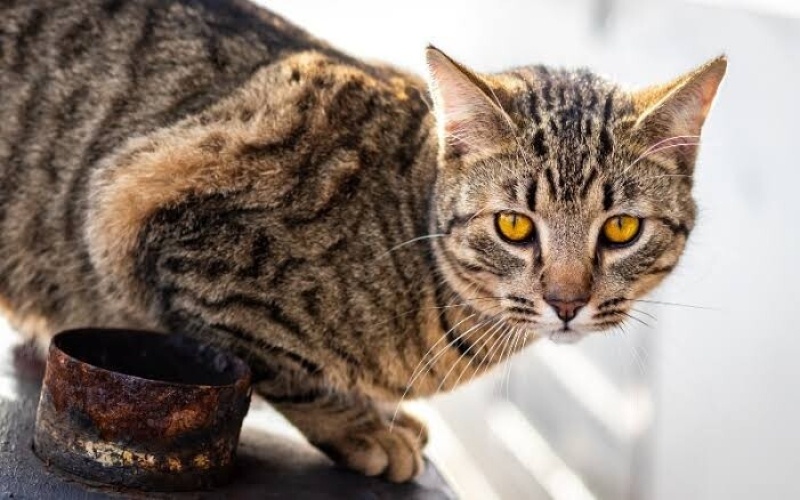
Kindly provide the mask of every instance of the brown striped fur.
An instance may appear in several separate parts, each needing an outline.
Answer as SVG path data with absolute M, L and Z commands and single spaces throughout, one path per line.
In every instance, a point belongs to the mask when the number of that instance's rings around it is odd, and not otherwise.
M 426 434 L 422 425 L 396 409 L 397 400 L 445 391 L 483 372 L 542 335 L 560 342 L 620 323 L 634 299 L 654 287 L 676 263 L 695 220 L 690 181 L 697 147 L 674 145 L 631 164 L 658 141 L 699 132 L 725 67 L 721 58 L 669 84 L 635 94 L 589 72 L 526 67 L 495 75 L 477 75 L 435 49 L 428 50 L 430 94 L 423 79 L 386 66 L 368 65 L 335 50 L 269 12 L 237 0 L 36 0 L 3 2 L 0 11 L 0 303 L 16 329 L 45 340 L 60 329 L 89 325 L 120 326 L 184 332 L 235 350 L 252 364 L 258 391 L 333 459 L 365 473 L 404 482 L 419 473 Z M 645 219 L 641 240 L 627 249 L 599 249 L 596 238 L 603 220 L 622 209 Z M 591 299 L 566 336 L 553 326 L 544 293 L 586 290 Z M 526 245 L 508 245 L 492 226 L 497 211 L 511 209 L 533 217 L 538 238 Z

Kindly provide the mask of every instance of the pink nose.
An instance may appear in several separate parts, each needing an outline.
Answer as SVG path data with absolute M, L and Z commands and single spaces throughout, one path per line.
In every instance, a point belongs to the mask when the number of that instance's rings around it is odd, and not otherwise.
M 566 323 L 573 319 L 577 314 L 580 309 L 588 303 L 588 296 L 582 297 L 571 297 L 566 300 L 558 296 L 547 296 L 543 298 L 556 312 L 559 318 Z

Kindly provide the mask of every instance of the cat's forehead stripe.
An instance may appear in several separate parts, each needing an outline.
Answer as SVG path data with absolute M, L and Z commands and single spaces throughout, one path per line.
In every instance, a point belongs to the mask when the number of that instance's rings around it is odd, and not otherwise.
M 613 187 L 610 182 L 605 182 L 603 185 L 603 208 L 605 211 L 609 211 L 613 205 L 615 200 Z
M 585 200 L 589 191 L 597 177 L 597 168 L 593 167 L 590 167 L 590 172 L 585 181 L 581 189 L 580 199 Z
M 536 197 L 538 185 L 537 181 L 534 179 L 530 181 L 530 182 L 527 188 L 527 194 L 526 198 L 528 209 L 532 212 L 536 212 Z
M 589 194 L 600 172 L 607 170 L 615 149 L 615 127 L 630 111 L 617 86 L 585 70 L 572 71 L 548 68 L 541 66 L 530 66 L 517 69 L 511 74 L 523 84 L 519 92 L 512 97 L 511 110 L 521 115 L 523 126 L 522 141 L 527 152 L 541 167 L 537 174 L 547 185 L 547 191 L 552 201 L 572 202 L 585 199 Z
M 555 182 L 553 177 L 553 173 L 552 169 L 548 167 L 545 171 L 545 179 L 546 179 L 550 196 L 553 199 L 557 199 L 557 194 Z

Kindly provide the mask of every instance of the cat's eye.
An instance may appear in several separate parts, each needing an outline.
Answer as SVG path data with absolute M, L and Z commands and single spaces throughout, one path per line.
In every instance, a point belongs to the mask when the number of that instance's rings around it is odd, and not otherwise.
M 496 215 L 496 228 L 501 237 L 507 241 L 513 243 L 526 243 L 532 240 L 534 235 L 534 224 L 532 219 L 525 215 L 518 213 L 517 212 L 501 212 Z
M 641 226 L 641 220 L 636 217 L 628 215 L 618 215 L 607 220 L 603 226 L 602 231 L 602 237 L 605 242 L 614 245 L 623 245 L 633 242 L 640 232 Z

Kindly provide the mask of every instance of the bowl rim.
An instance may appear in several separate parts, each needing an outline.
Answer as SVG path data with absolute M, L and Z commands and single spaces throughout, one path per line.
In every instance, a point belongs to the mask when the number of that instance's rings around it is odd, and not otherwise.
M 59 331 L 51 339 L 48 351 L 48 360 L 54 351 L 60 356 L 65 357 L 74 362 L 114 376 L 137 380 L 153 385 L 190 388 L 217 389 L 234 388 L 243 382 L 250 386 L 252 374 L 249 366 L 243 359 L 227 350 L 212 344 L 205 343 L 185 334 L 161 332 L 152 330 L 125 328 L 82 327 Z M 213 350 L 225 357 L 233 364 L 233 381 L 229 383 L 211 384 L 199 384 L 183 382 L 178 382 L 131 374 L 104 367 L 77 357 L 67 351 L 60 345 L 66 338 L 88 334 L 97 335 L 101 334 L 108 335 L 122 334 L 163 338 L 168 337 L 179 338 L 190 343 Z M 205 364 L 199 364 L 205 369 Z M 213 370 L 208 370 L 210 374 Z

